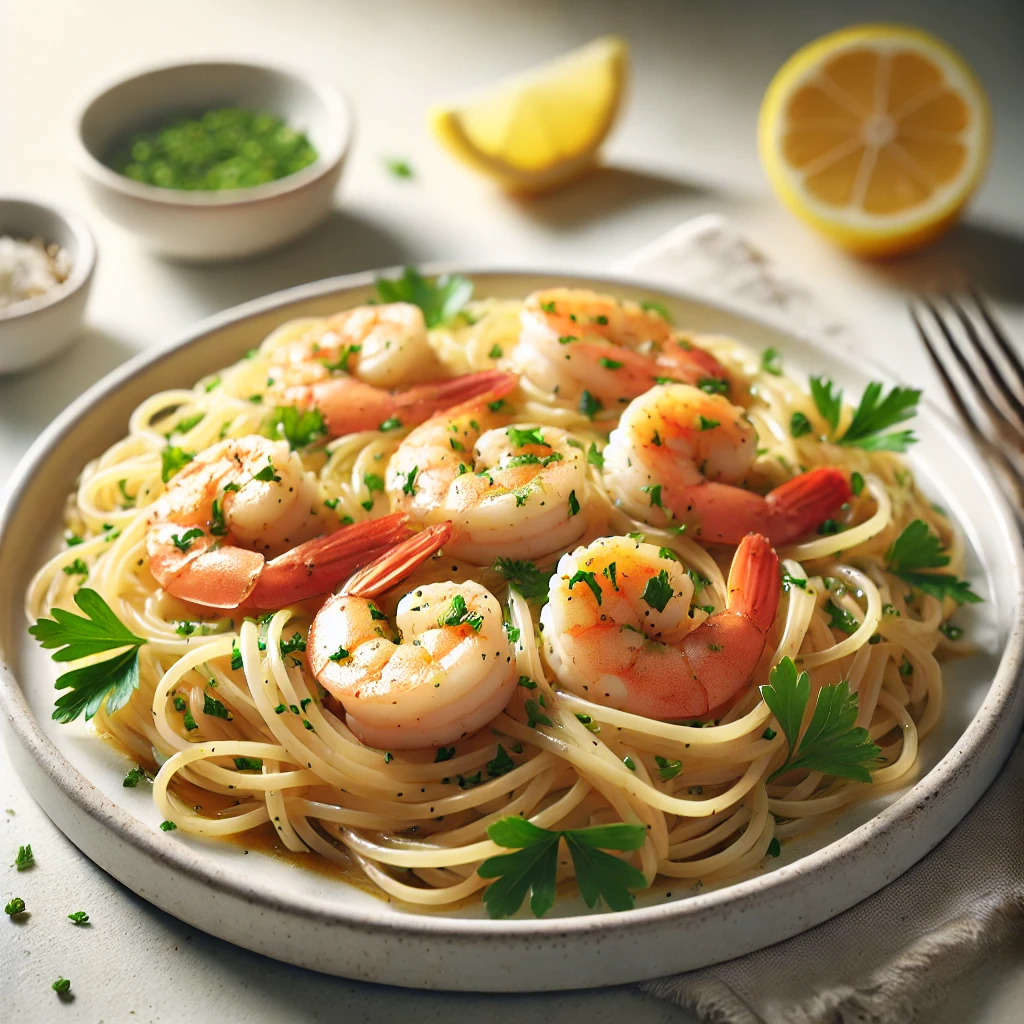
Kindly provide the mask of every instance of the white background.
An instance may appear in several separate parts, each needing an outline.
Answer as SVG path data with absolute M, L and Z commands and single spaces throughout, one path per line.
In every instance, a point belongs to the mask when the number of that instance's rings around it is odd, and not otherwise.
M 902 377 L 941 398 L 904 313 L 906 290 L 965 274 L 986 288 L 1016 336 L 1024 340 L 1024 72 L 1024 4 L 1006 3 L 668 2 L 649 0 L 171 0 L 32 0 L 0 6 L 0 191 L 41 196 L 79 209 L 96 233 L 100 256 L 87 327 L 76 347 L 53 365 L 0 382 L 0 483 L 6 479 L 28 444 L 74 395 L 137 350 L 162 344 L 200 317 L 273 290 L 346 271 L 434 259 L 601 269 L 689 216 L 724 211 L 761 247 L 802 278 L 859 331 L 867 350 Z M 177 266 L 151 258 L 88 206 L 67 158 L 67 135 L 74 107 L 96 83 L 122 69 L 185 56 L 260 56 L 310 70 L 346 90 L 355 107 L 356 140 L 331 220 L 288 250 L 246 263 L 214 268 Z M 626 990 L 543 997 L 427 996 L 331 979 L 271 962 L 195 932 L 137 898 L 85 860 L 37 810 L 0 756 L 0 891 L 23 895 L 34 913 L 22 925 L 0 920 L 0 990 L 5 1019 L 23 1021 L 142 1021 L 446 1020 L 683 1021 L 687 1014 Z M 978 72 L 993 102 L 995 145 L 991 168 L 965 223 L 928 252 L 888 265 L 857 264 L 812 235 L 773 201 L 755 158 L 757 104 L 775 68 L 798 46 L 830 28 L 870 20 L 904 21 L 930 28 L 956 46 Z M 632 47 L 634 78 L 625 113 L 607 149 L 607 166 L 568 190 L 530 202 L 508 200 L 452 163 L 430 140 L 423 117 L 427 104 L 536 62 L 608 31 L 624 34 Z M 1017 948 L 968 981 L 929 1020 L 944 1024 L 1019 1020 L 1024 998 L 1023 949 Z M 19 876 L 9 866 L 19 843 L 32 842 L 39 867 Z M 383 167 L 387 156 L 408 159 L 417 174 L 411 182 L 393 179 Z M 48 986 L 60 973 L 72 979 L 76 1000 L 62 1006 Z M 62 915 L 81 908 L 91 913 L 92 927 L 75 929 Z

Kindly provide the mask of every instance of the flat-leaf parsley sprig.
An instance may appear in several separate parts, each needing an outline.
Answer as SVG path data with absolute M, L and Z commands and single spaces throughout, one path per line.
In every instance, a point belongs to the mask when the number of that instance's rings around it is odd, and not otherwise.
M 786 738 L 788 749 L 786 761 L 769 776 L 769 782 L 789 770 L 803 769 L 868 783 L 872 782 L 869 767 L 876 766 L 881 751 L 871 740 L 867 729 L 855 726 L 858 710 L 857 694 L 850 692 L 847 681 L 819 689 L 811 721 L 801 738 L 800 729 L 810 696 L 810 683 L 807 671 L 798 674 L 792 658 L 785 657 L 769 672 L 769 684 L 761 687 L 761 696 L 776 718 Z
M 604 850 L 632 851 L 641 849 L 647 836 L 644 825 L 622 823 L 567 830 L 547 830 L 519 817 L 508 816 L 488 826 L 487 835 L 496 844 L 517 852 L 490 857 L 476 869 L 480 877 L 498 879 L 484 892 L 483 899 L 490 918 L 506 918 L 517 912 L 529 892 L 531 910 L 537 918 L 549 911 L 555 902 L 559 844 L 564 839 L 573 862 L 578 889 L 588 907 L 593 908 L 601 898 L 612 911 L 632 909 L 636 898 L 630 890 L 647 887 L 645 876 L 636 868 Z
M 139 649 L 148 642 L 130 632 L 96 591 L 82 587 L 74 596 L 75 604 L 84 612 L 84 616 L 58 608 L 51 609 L 52 619 L 41 618 L 28 630 L 45 649 L 61 648 L 51 655 L 56 662 L 70 662 L 110 651 L 117 652 L 110 658 L 68 671 L 59 676 L 54 687 L 68 691 L 56 699 L 52 719 L 68 724 L 83 714 L 87 721 L 105 704 L 109 715 L 123 707 L 139 684 Z
M 432 328 L 449 321 L 461 312 L 471 297 L 474 289 L 472 281 L 461 275 L 443 274 L 432 281 L 425 278 L 414 267 L 406 266 L 401 277 L 396 279 L 378 278 L 376 284 L 379 300 L 385 302 L 406 302 L 417 306 L 423 311 L 426 328 Z
M 833 443 L 843 446 L 861 448 L 868 451 L 886 451 L 903 452 L 917 440 L 911 430 L 892 430 L 892 428 L 916 415 L 917 405 L 922 391 L 896 386 L 883 398 L 881 382 L 871 382 L 865 390 L 848 427 L 841 436 L 832 438 Z M 811 376 L 809 383 L 812 397 L 819 412 L 835 435 L 842 410 L 842 390 L 836 388 L 830 379 Z
M 923 519 L 915 519 L 905 528 L 892 544 L 885 556 L 889 570 L 912 586 L 938 599 L 952 597 L 958 604 L 982 602 L 982 598 L 971 590 L 968 583 L 951 574 L 919 571 L 943 567 L 949 564 L 950 558 L 943 551 L 940 540 L 930 529 Z

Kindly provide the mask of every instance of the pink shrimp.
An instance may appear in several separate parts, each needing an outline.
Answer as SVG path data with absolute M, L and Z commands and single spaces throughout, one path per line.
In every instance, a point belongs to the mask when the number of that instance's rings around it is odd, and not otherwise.
M 820 467 L 798 475 L 763 496 L 739 486 L 755 458 L 757 436 L 743 409 L 720 395 L 712 395 L 689 385 L 671 384 L 653 388 L 627 405 L 604 453 L 604 480 L 611 494 L 629 514 L 653 525 L 685 524 L 696 538 L 705 542 L 737 544 L 749 531 L 763 532 L 775 546 L 787 544 L 812 531 L 852 496 L 847 475 L 838 468 Z
M 222 441 L 202 451 L 171 479 L 164 494 L 153 504 L 146 540 L 150 570 L 160 585 L 172 596 L 211 608 L 277 608 L 330 591 L 336 584 L 410 535 L 407 516 L 400 513 L 326 532 L 333 526 L 319 511 L 323 506 L 315 476 L 305 471 L 298 456 L 284 442 L 251 436 Z
M 763 652 L 779 603 L 778 557 L 766 538 L 752 533 L 740 540 L 728 579 L 728 605 L 695 628 L 689 615 L 694 587 L 683 566 L 656 546 L 625 537 L 605 537 L 562 557 L 550 582 L 549 601 L 541 615 L 544 652 L 560 683 L 586 699 L 653 719 L 668 720 L 706 714 L 734 698 L 749 682 Z
M 521 315 L 522 329 L 517 346 L 510 355 L 513 363 L 537 386 L 575 403 L 585 391 L 608 408 L 646 392 L 655 382 L 666 378 L 692 384 L 709 383 L 717 388 L 729 388 L 728 371 L 709 353 L 677 333 L 663 317 L 645 310 L 636 303 L 585 290 L 560 288 L 535 292 L 527 298 Z
M 320 609 L 310 628 L 307 649 L 310 666 L 317 679 L 344 708 L 347 726 L 365 743 L 384 749 L 424 748 L 453 742 L 481 729 L 504 709 L 515 689 L 518 678 L 511 643 L 503 624 L 501 603 L 476 581 L 432 583 L 420 586 L 399 601 L 394 626 L 371 599 L 397 584 L 449 539 L 452 523 L 431 526 L 356 575 Z
M 271 396 L 281 405 L 320 410 L 331 438 L 362 430 L 390 429 L 421 423 L 437 412 L 490 391 L 510 374 L 492 370 L 443 379 L 443 367 L 429 344 L 422 313 L 418 307 L 404 303 L 357 307 L 339 314 L 305 334 L 272 350 L 269 372 Z

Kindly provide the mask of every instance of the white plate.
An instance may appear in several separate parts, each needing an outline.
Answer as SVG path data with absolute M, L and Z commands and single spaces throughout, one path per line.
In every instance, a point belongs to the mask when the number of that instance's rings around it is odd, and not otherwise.
M 0 574 L 7 599 L 0 620 L 0 700 L 12 727 L 11 757 L 33 795 L 61 829 L 93 860 L 140 895 L 194 926 L 255 951 L 310 968 L 358 979 L 408 986 L 489 991 L 525 991 L 607 985 L 650 978 L 731 958 L 803 931 L 872 894 L 927 853 L 970 809 L 1000 769 L 1024 719 L 1024 695 L 1017 683 L 1022 644 L 1022 558 L 1013 516 L 965 435 L 925 403 L 920 410 L 911 462 L 926 491 L 946 505 L 968 534 L 971 550 L 967 573 L 987 600 L 960 613 L 984 652 L 946 667 L 948 705 L 940 728 L 923 743 L 917 784 L 849 808 L 833 825 L 785 845 L 783 856 L 755 878 L 710 892 L 694 892 L 672 882 L 649 893 L 628 914 L 590 913 L 571 900 L 560 901 L 550 918 L 488 921 L 478 904 L 444 914 L 420 914 L 388 903 L 339 880 L 242 847 L 158 831 L 159 816 L 146 787 L 123 789 L 124 760 L 80 723 L 63 727 L 51 722 L 54 665 L 28 637 L 20 603 L 31 574 L 58 543 L 63 496 L 84 464 L 124 434 L 131 409 L 156 390 L 185 386 L 239 357 L 282 321 L 296 316 L 321 315 L 365 301 L 372 292 L 373 273 L 309 284 L 236 308 L 201 324 L 170 348 L 132 360 L 88 391 L 39 438 L 15 473 L 0 518 Z M 543 284 L 590 285 L 626 296 L 663 300 L 681 325 L 734 335 L 756 350 L 771 345 L 782 351 L 789 372 L 829 374 L 854 394 L 885 372 L 821 348 L 748 316 L 683 293 L 645 287 L 634 279 L 463 270 L 476 280 L 478 295 L 519 296 Z

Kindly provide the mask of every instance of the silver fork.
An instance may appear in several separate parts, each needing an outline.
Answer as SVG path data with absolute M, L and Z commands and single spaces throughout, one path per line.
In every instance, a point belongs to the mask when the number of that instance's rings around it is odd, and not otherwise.
M 922 293 L 909 306 L 910 315 L 956 409 L 978 447 L 992 462 L 998 478 L 1020 521 L 1024 523 L 1024 367 L 1005 331 L 976 290 L 968 287 L 964 301 L 948 290 L 933 298 Z

